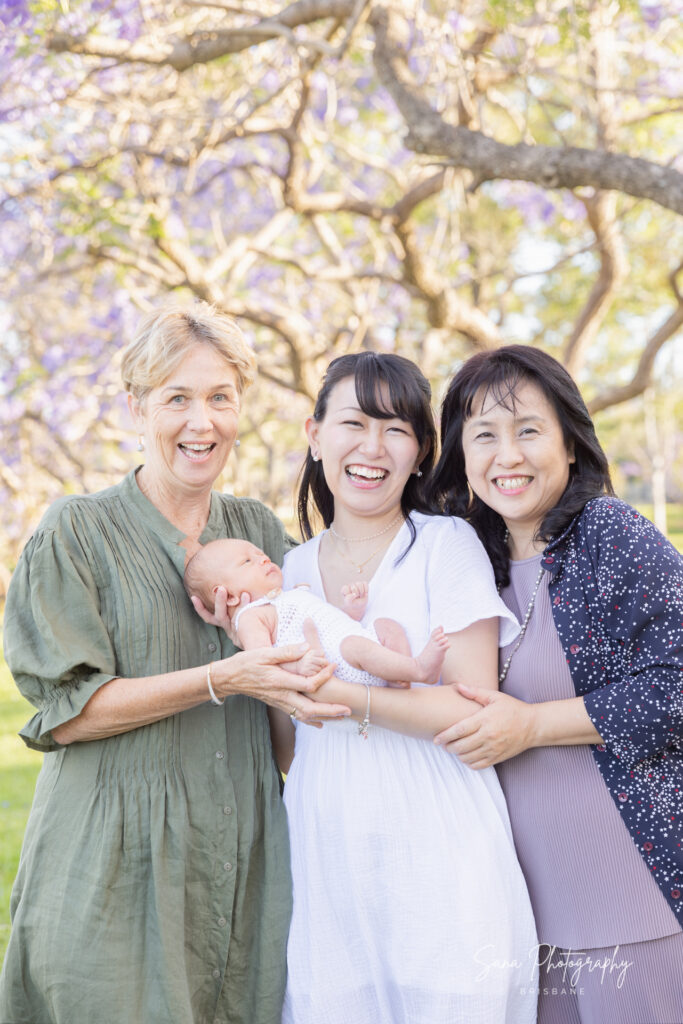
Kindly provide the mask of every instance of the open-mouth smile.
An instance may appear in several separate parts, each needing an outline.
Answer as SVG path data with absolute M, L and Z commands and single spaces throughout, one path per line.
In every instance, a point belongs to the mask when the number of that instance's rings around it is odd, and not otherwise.
M 207 457 L 213 450 L 216 446 L 215 443 L 186 443 L 179 443 L 178 447 L 183 454 L 192 461 L 201 461 Z
M 500 490 L 510 492 L 520 490 L 524 488 L 532 482 L 533 476 L 520 476 L 510 477 L 496 477 L 493 481 L 494 485 Z
M 377 483 L 382 481 L 388 476 L 388 470 L 377 467 L 368 466 L 360 464 L 351 464 L 345 468 L 345 473 L 351 480 L 361 483 Z

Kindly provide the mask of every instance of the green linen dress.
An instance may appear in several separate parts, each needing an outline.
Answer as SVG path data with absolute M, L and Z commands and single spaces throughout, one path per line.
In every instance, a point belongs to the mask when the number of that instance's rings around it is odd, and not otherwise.
M 39 710 L 20 733 L 29 746 L 46 752 L 27 829 L 11 907 L 13 926 L 0 984 L 0 1022 L 12 1024 L 279 1024 L 285 979 L 285 949 L 291 906 L 291 886 L 286 818 L 272 754 L 265 705 L 243 696 L 227 697 L 223 708 L 207 703 L 119 736 L 59 747 L 50 730 L 77 715 L 95 691 L 115 677 L 143 677 L 188 668 L 231 655 L 235 650 L 223 631 L 201 622 L 183 589 L 184 538 L 141 493 L 132 471 L 120 484 L 93 496 L 64 498 L 48 511 L 20 559 L 9 591 L 5 620 L 6 656 L 19 689 Z M 291 543 L 278 519 L 259 502 L 212 492 L 209 520 L 200 542 L 227 536 L 248 538 L 280 564 Z

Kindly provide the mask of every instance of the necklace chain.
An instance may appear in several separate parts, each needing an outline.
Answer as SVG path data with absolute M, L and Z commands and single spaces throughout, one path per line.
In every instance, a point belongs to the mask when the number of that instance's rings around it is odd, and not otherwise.
M 348 543 L 350 539 L 342 537 L 335 531 L 332 525 L 329 530 L 335 539 L 334 544 L 341 557 L 353 567 L 359 575 L 363 573 L 364 568 L 382 551 L 386 548 L 388 540 L 390 542 L 394 538 L 388 538 L 381 543 L 367 558 L 360 562 L 356 561 L 343 551 L 340 542 L 341 541 Z M 403 518 L 400 512 L 385 528 L 378 533 L 364 538 L 356 538 L 357 541 L 375 539 L 380 536 L 386 535 L 391 528 L 396 526 L 399 520 Z
M 378 532 L 365 537 L 355 538 L 346 537 L 338 534 L 332 522 L 329 529 L 336 539 L 348 543 L 359 543 L 375 539 L 387 533 L 403 516 L 403 512 L 399 511 L 395 517 L 391 521 L 391 522 Z
M 507 676 L 512 659 L 517 652 L 524 638 L 534 607 L 536 598 L 545 570 L 542 562 L 539 571 L 531 597 L 522 622 L 520 632 L 517 638 L 517 642 L 505 662 L 500 673 L 499 680 L 499 685 L 501 687 Z M 509 534 L 506 529 L 505 538 L 505 543 L 507 543 Z M 499 586 L 498 590 L 500 594 L 501 587 Z
M 342 551 L 338 543 L 334 543 L 342 558 L 355 568 L 355 569 L 358 574 L 362 574 L 364 568 L 385 546 L 384 541 L 380 546 L 380 547 L 373 551 L 371 555 L 362 562 L 358 563 Z

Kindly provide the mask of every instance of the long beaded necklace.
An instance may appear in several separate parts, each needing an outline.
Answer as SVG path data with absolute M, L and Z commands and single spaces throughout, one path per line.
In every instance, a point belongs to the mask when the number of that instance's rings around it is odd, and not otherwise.
M 353 566 L 356 571 L 359 575 L 363 573 L 364 568 L 386 547 L 386 541 L 384 541 L 364 560 L 358 563 L 342 550 L 341 546 L 338 542 L 342 540 L 347 543 L 357 541 L 357 542 L 370 540 L 387 534 L 390 529 L 395 526 L 403 517 L 403 513 L 401 511 L 387 526 L 377 533 L 363 538 L 350 538 L 342 537 L 337 533 L 332 523 L 330 530 L 335 539 L 335 546 L 343 559 Z
M 541 564 L 530 601 L 526 610 L 516 644 L 506 660 L 499 675 L 499 685 L 501 687 L 507 676 L 512 659 L 518 650 L 524 638 L 533 611 L 536 598 L 545 570 L 542 563 Z M 509 533 L 506 529 L 505 538 L 505 542 L 507 543 Z M 501 587 L 498 586 L 498 591 L 500 595 Z

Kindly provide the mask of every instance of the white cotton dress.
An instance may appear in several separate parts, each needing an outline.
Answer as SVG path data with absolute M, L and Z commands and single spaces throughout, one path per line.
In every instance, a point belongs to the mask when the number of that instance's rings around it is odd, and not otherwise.
M 537 1018 L 536 934 L 526 887 L 514 850 L 504 798 L 493 768 L 475 772 L 432 743 L 371 726 L 367 740 L 359 736 L 357 722 L 329 722 L 320 730 L 298 724 L 295 755 L 284 789 L 291 843 L 294 904 L 288 947 L 288 980 L 282 1024 L 532 1024 Z M 370 583 L 365 625 L 383 616 L 402 623 L 413 651 L 419 651 L 437 625 L 452 634 L 479 619 L 500 616 L 500 642 L 507 645 L 518 631 L 518 624 L 496 593 L 491 565 L 472 528 L 462 520 L 411 514 L 418 536 L 406 556 L 396 565 L 411 540 L 407 523 L 402 526 Z M 285 556 L 285 588 L 308 582 L 313 593 L 325 597 L 318 565 L 319 536 Z

